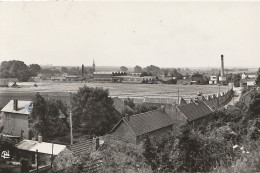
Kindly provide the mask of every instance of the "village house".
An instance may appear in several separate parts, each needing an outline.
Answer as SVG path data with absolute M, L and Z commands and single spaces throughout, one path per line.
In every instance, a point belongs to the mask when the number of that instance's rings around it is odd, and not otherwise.
M 159 137 L 161 134 L 172 130 L 173 121 L 172 120 L 164 111 L 163 109 L 164 108 L 160 109 L 143 113 L 124 117 L 118 122 L 110 132 L 110 134 L 112 134 L 132 143 L 137 144 L 139 144 L 144 138 L 147 135 L 151 137 Z
M 178 113 L 185 117 L 187 123 L 197 124 L 195 123 L 200 120 L 206 117 L 212 113 L 213 111 L 204 101 L 198 100 L 195 99 L 193 102 L 187 104 L 183 104 L 179 106 L 177 106 Z
M 54 158 L 58 155 L 64 150 L 66 149 L 66 146 L 64 145 L 57 144 L 45 142 L 42 142 L 42 138 L 40 135 L 38 138 L 38 141 L 31 140 L 27 140 L 25 139 L 18 143 L 16 146 L 18 148 L 19 152 L 17 155 L 17 159 L 19 160 L 23 158 L 24 159 L 28 160 L 32 165 L 33 168 L 44 166 L 50 166 L 52 161 L 51 159 L 52 157 Z
M 3 118 L 3 122 L 4 128 L 3 133 L 7 135 L 17 136 L 21 136 L 27 139 L 29 139 L 29 117 L 32 107 L 32 101 L 23 101 L 15 99 L 14 100 L 10 100 L 8 104 L 1 110 Z
M 10 83 L 13 83 L 18 82 L 18 79 L 16 78 L 0 78 L 0 87 L 8 87 L 9 82 Z
M 119 114 L 123 114 L 125 111 L 129 112 L 133 112 L 134 114 L 135 110 L 134 110 L 125 103 L 126 102 L 117 97 L 115 97 L 111 99 L 113 99 L 113 105 L 115 109 Z
M 256 73 L 247 73 L 243 72 L 241 76 L 241 79 L 247 79 L 254 78 L 255 80 L 256 76 Z
M 29 130 L 30 124 L 29 117 L 33 107 L 33 101 L 26 101 L 14 99 L 15 100 L 10 100 L 1 111 L 1 112 L 3 119 L 3 127 L 4 125 L 3 134 L 8 135 L 20 137 L 27 139 L 31 138 L 30 137 L 29 134 L 30 128 Z M 63 112 L 59 109 L 59 118 L 64 120 L 65 122 L 66 117 Z

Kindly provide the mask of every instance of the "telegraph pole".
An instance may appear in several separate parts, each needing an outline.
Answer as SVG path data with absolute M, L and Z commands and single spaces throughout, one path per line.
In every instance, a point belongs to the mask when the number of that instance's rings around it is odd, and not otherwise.
M 73 143 L 73 129 L 72 118 L 72 114 L 71 107 L 73 106 L 70 105 L 70 110 L 69 114 L 70 118 L 70 134 L 71 142 L 71 146 Z M 70 103 L 71 105 L 71 91 L 70 93 Z
M 72 123 L 72 114 L 71 109 L 69 114 L 70 116 L 70 132 L 71 142 L 71 146 L 73 143 L 73 131 L 72 126 L 73 128 Z

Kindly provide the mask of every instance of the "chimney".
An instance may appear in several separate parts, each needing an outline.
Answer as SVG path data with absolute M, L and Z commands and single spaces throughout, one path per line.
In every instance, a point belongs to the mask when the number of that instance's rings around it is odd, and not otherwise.
M 128 114 L 125 114 L 125 118 L 128 122 L 130 118 Z
M 124 108 L 125 108 L 127 104 L 127 100 L 125 98 L 124 103 Z
M 224 75 L 224 57 L 225 56 L 221 55 L 221 77 L 225 76 Z
M 18 109 L 18 101 L 19 100 L 15 99 L 13 101 L 13 110 L 17 111 Z
M 82 78 L 84 75 L 84 64 L 82 64 Z
M 42 136 L 40 134 L 38 137 L 38 142 L 41 143 L 42 141 Z
M 161 105 L 161 111 L 164 112 L 165 112 L 165 106 L 163 105 Z

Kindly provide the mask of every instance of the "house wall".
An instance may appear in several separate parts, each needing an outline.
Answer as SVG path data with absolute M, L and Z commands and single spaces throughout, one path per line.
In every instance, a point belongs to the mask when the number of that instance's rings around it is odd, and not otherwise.
M 168 114 L 173 121 L 172 129 L 174 132 L 178 132 L 180 126 L 184 125 L 187 121 L 187 118 L 177 109 L 175 105 L 164 105 L 165 108 L 164 109 L 166 113 L 167 114 Z
M 144 135 L 137 136 L 136 140 L 136 144 L 139 144 L 145 137 L 145 135 L 148 135 L 150 137 L 154 137 L 156 138 L 161 136 L 161 134 L 165 133 L 172 130 L 172 126 L 170 125 L 171 126 L 167 126 L 160 129 L 158 129 L 154 131 L 148 133 Z
M 5 134 L 17 136 L 21 136 L 21 130 L 23 130 L 23 136 L 25 139 L 29 139 L 29 132 L 28 119 L 28 115 L 20 114 L 10 113 L 4 112 L 3 115 L 4 133 Z
M 116 129 L 113 130 L 112 134 L 113 134 L 122 138 L 132 143 L 136 143 L 136 136 L 132 131 L 126 124 L 123 120 L 116 128 Z

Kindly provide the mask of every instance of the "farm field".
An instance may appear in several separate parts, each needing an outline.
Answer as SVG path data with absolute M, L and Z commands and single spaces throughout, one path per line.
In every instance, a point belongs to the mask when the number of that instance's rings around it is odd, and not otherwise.
M 179 89 L 179 95 L 185 98 L 191 98 L 197 95 L 197 93 L 201 92 L 205 95 L 209 95 L 220 92 L 226 91 L 231 87 L 227 86 L 205 85 L 176 85 L 154 84 L 136 84 L 102 83 L 37 83 L 38 87 L 33 86 L 34 83 L 23 83 L 24 87 L 18 88 L 0 88 L 0 93 L 31 93 L 41 92 L 52 93 L 58 93 L 62 92 L 63 93 L 76 92 L 79 87 L 83 87 L 85 85 L 89 87 L 102 87 L 109 90 L 111 96 L 126 97 L 145 97 L 143 96 L 152 97 L 177 97 Z

